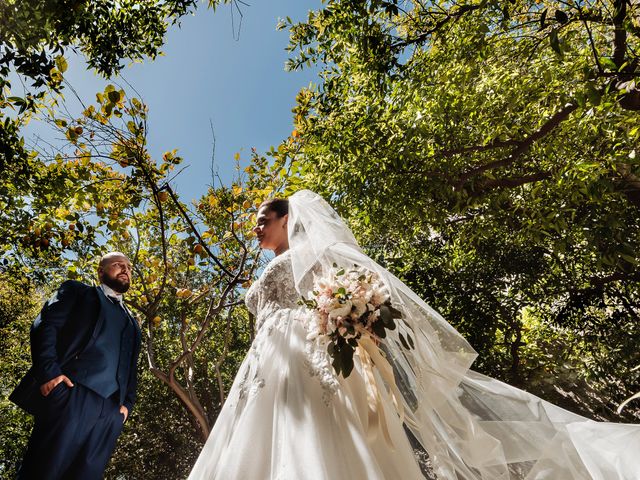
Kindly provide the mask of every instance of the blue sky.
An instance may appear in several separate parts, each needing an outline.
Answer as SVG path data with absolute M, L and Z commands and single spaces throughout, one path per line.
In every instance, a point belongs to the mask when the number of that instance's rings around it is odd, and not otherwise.
M 212 121 L 216 138 L 216 165 L 225 183 L 230 183 L 233 172 L 233 156 L 237 151 L 245 161 L 253 147 L 262 152 L 288 136 L 292 129 L 292 109 L 298 89 L 318 81 L 312 68 L 301 72 L 286 72 L 283 66 L 289 54 L 284 50 L 288 43 L 288 31 L 276 31 L 277 19 L 288 16 L 295 20 L 305 20 L 308 10 L 321 8 L 320 0 L 268 0 L 242 7 L 243 19 L 238 39 L 237 30 L 239 17 L 235 16 L 236 35 L 232 29 L 231 6 L 221 6 L 214 14 L 203 1 L 194 15 L 183 17 L 180 28 L 174 26 L 168 32 L 163 50 L 165 54 L 153 61 L 129 65 L 120 73 L 140 94 L 149 107 L 149 144 L 152 155 L 160 156 L 162 152 L 176 148 L 188 167 L 175 182 L 184 200 L 200 197 L 211 182 Z M 65 77 L 85 102 L 94 102 L 96 92 L 101 91 L 108 82 L 88 70 L 80 57 L 71 57 Z M 28 129 L 46 136 L 38 125 Z

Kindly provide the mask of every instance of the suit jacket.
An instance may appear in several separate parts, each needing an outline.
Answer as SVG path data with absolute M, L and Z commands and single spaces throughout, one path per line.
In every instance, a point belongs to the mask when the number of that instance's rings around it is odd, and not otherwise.
M 43 398 L 39 390 L 41 385 L 58 376 L 66 373 L 65 366 L 72 361 L 75 368 L 83 364 L 82 352 L 94 342 L 101 329 L 104 317 L 101 313 L 100 295 L 104 295 L 100 288 L 87 285 L 80 282 L 70 280 L 63 283 L 51 299 L 46 302 L 41 312 L 32 325 L 30 334 L 31 344 L 32 366 L 12 393 L 9 399 L 29 413 L 36 414 L 39 410 Z M 135 320 L 136 337 L 124 404 L 131 413 L 135 402 L 137 382 L 137 362 L 141 341 L 141 333 Z

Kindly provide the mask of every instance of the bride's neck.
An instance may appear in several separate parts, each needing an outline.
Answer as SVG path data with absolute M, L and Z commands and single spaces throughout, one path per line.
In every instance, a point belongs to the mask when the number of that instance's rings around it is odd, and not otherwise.
M 278 256 L 283 253 L 287 251 L 289 248 L 288 242 L 285 242 L 285 243 L 275 248 L 274 251 L 275 255 Z

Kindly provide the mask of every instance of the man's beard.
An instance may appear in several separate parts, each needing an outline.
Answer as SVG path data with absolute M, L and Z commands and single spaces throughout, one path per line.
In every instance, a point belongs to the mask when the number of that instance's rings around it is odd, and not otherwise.
M 130 286 L 130 282 L 127 280 L 122 280 L 117 277 L 111 277 L 106 274 L 102 276 L 102 283 L 103 283 L 112 289 L 116 292 L 122 294 L 127 292 Z

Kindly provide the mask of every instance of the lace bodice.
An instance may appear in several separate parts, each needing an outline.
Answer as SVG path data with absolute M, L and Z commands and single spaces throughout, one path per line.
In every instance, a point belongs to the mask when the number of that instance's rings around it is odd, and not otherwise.
M 309 340 L 308 336 L 309 320 L 310 316 L 307 308 L 298 304 L 300 297 L 295 287 L 290 250 L 272 259 L 260 277 L 248 290 L 245 297 L 245 302 L 248 308 L 255 316 L 256 337 L 248 353 L 245 370 L 239 374 L 241 379 L 238 384 L 238 401 L 254 395 L 265 386 L 265 381 L 258 370 L 265 359 L 261 359 L 261 351 L 274 342 L 274 337 L 288 339 L 296 337 L 303 339 L 298 346 L 303 345 L 303 363 L 309 376 L 317 378 L 322 388 L 322 400 L 327 406 L 339 388 L 338 382 L 328 357 L 325 345 L 319 345 L 318 342 Z M 314 268 L 305 281 L 305 287 L 314 274 L 319 274 L 319 268 Z M 296 355 L 295 348 L 288 352 L 282 351 L 281 353 L 292 358 Z M 288 333 L 281 337 L 285 331 L 296 332 L 291 338 Z
M 288 250 L 272 260 L 267 266 L 258 280 L 254 282 L 247 292 L 245 298 L 245 302 L 248 308 L 256 317 L 256 328 L 259 328 L 265 315 L 279 309 L 292 308 L 298 308 L 299 295 L 295 288 L 291 263 L 291 258 Z

